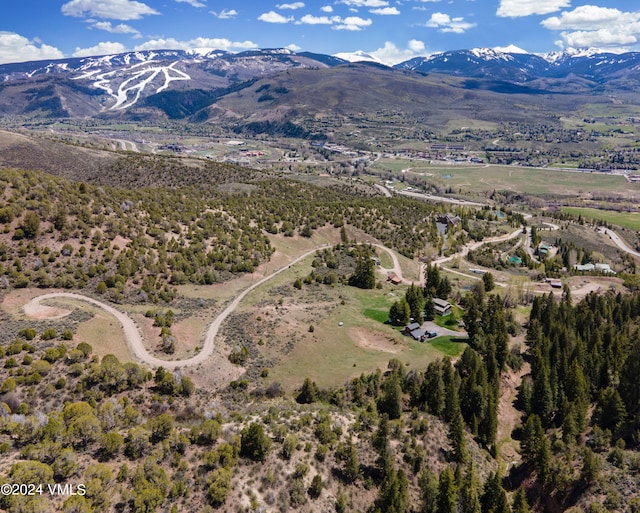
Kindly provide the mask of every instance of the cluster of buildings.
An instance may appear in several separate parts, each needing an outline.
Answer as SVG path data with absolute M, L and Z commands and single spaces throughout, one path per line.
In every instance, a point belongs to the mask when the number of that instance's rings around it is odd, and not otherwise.
M 403 329 L 403 334 L 410 336 L 417 341 L 423 342 L 428 339 L 434 338 L 438 336 L 437 331 L 428 328 L 414 321 Z M 434 298 L 433 301 L 436 314 L 442 316 L 449 315 L 452 311 L 452 306 L 448 301 L 438 298 Z
M 602 263 L 589 263 L 585 264 L 578 264 L 574 265 L 574 271 L 580 271 L 589 272 L 594 271 L 601 272 L 605 274 L 616 274 L 616 272 L 611 269 L 610 264 Z

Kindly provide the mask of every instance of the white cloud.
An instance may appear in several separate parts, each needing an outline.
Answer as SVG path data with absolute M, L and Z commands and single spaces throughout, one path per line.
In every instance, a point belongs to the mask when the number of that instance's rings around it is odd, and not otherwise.
M 541 22 L 542 27 L 552 30 L 560 30 L 562 41 L 559 46 L 580 47 L 617 47 L 627 45 L 632 45 L 640 41 L 640 12 L 623 12 L 614 8 L 607 8 L 590 5 L 583 5 L 573 10 L 564 12 L 559 16 L 550 17 Z
M 544 27 L 553 30 L 563 30 L 567 29 L 580 30 L 593 30 L 601 28 L 610 28 L 614 25 L 619 26 L 626 23 L 637 23 L 640 17 L 640 13 L 626 13 L 613 8 L 606 8 L 590 5 L 585 5 L 576 8 L 572 11 L 563 12 L 560 16 L 556 16 L 545 19 L 541 23 Z
M 349 6 L 356 7 L 385 7 L 389 5 L 389 1 L 379 0 L 342 0 L 339 2 Z
M 92 47 L 82 49 L 77 47 L 73 54 L 73 57 L 84 57 L 104 55 L 109 55 L 121 53 L 125 52 L 126 50 L 125 46 L 121 43 L 117 42 L 102 42 Z
M 235 18 L 238 14 L 238 12 L 234 9 L 224 9 L 220 12 L 210 11 L 211 14 L 220 19 L 230 19 Z
M 336 22 L 338 22 L 342 19 L 339 17 L 317 16 L 309 15 L 311 14 L 306 14 L 299 19 L 296 24 L 321 25 L 330 25 Z
M 283 4 L 276 5 L 277 8 L 282 10 L 287 9 L 295 10 L 298 9 L 305 7 L 305 4 L 302 2 L 293 2 L 295 3 Z
M 400 11 L 395 7 L 383 7 L 385 8 L 380 8 L 372 9 L 368 12 L 370 12 L 373 14 L 382 15 L 399 15 Z
M 461 34 L 465 32 L 469 29 L 473 28 L 477 25 L 474 23 L 465 22 L 462 17 L 451 18 L 448 14 L 437 12 L 432 14 L 431 18 L 427 21 L 426 26 L 432 28 L 437 28 L 440 32 L 447 33 L 454 33 Z
M 111 33 L 118 34 L 131 34 L 134 38 L 138 38 L 142 37 L 140 32 L 134 28 L 128 25 L 124 24 L 120 24 L 113 26 L 111 22 L 107 21 L 101 22 L 96 22 L 89 26 L 91 27 Z
M 408 46 L 409 49 L 416 53 L 420 53 L 425 52 L 426 48 L 424 42 L 414 39 L 413 39 L 409 41 Z
M 621 45 L 631 45 L 638 42 L 638 35 L 628 33 L 613 31 L 606 29 L 601 29 L 594 31 L 577 31 L 569 33 L 560 33 L 567 46 L 580 48 L 583 47 L 608 47 L 610 46 L 617 47 Z
M 496 15 L 500 17 L 521 17 L 533 15 L 540 15 L 547 14 L 558 11 L 563 8 L 571 6 L 570 0 L 501 0 Z
M 176 2 L 181 3 L 186 3 L 194 7 L 200 8 L 202 7 L 206 7 L 206 4 L 197 0 L 176 0 Z
M 407 48 L 403 49 L 398 48 L 394 43 L 387 41 L 383 47 L 369 53 L 381 61 L 388 65 L 394 65 L 408 60 L 418 56 L 426 55 L 426 48 L 424 42 L 415 39 L 408 42 Z
M 8 63 L 23 62 L 50 59 L 60 59 L 64 57 L 63 53 L 55 47 L 44 44 L 38 41 L 32 41 L 21 35 L 11 32 L 0 31 L 0 64 Z
M 303 49 L 301 47 L 293 43 L 288 45 L 285 48 L 290 50 L 294 52 L 299 52 Z
M 333 7 L 330 5 L 326 5 L 322 7 L 319 9 L 323 12 L 328 13 L 332 13 L 333 11 Z
M 72 0 L 61 7 L 61 11 L 64 15 L 76 17 L 93 17 L 105 19 L 130 20 L 136 20 L 141 18 L 146 15 L 160 14 L 156 10 L 143 3 L 131 0 Z
M 268 13 L 264 13 L 259 16 L 258 20 L 269 23 L 280 23 L 282 24 L 291 22 L 293 19 L 293 17 L 286 17 L 274 11 L 269 11 Z
M 135 51 L 148 50 L 160 50 L 165 49 L 188 50 L 199 48 L 206 48 L 230 51 L 241 51 L 259 48 L 257 44 L 250 41 L 233 42 L 225 38 L 207 38 L 199 37 L 194 39 L 186 41 L 179 41 L 173 38 L 151 40 L 135 47 Z
M 352 16 L 341 19 L 339 23 L 333 27 L 336 30 L 359 31 L 368 26 L 372 25 L 372 19 L 364 19 L 356 16 Z
M 315 16 L 308 14 L 303 16 L 295 22 L 298 25 L 332 25 L 333 30 L 359 31 L 372 24 L 372 20 L 354 16 L 343 18 L 339 16 Z

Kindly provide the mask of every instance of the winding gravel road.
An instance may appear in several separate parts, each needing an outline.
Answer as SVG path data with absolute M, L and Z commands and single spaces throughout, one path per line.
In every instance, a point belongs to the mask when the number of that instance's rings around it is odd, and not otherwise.
M 144 344 L 142 335 L 138 327 L 131 317 L 103 302 L 81 294 L 62 292 L 48 293 L 34 298 L 23 308 L 27 314 L 33 305 L 39 305 L 42 301 L 59 298 L 65 298 L 83 301 L 101 308 L 112 315 L 121 323 L 127 343 L 135 356 L 140 362 L 153 367 L 163 367 L 167 369 L 174 369 L 198 365 L 206 361 L 213 353 L 215 346 L 215 339 L 222 324 L 250 292 L 319 250 L 331 247 L 333 245 L 322 245 L 306 252 L 273 273 L 264 277 L 244 290 L 229 303 L 225 308 L 211 323 L 206 332 L 201 350 L 194 356 L 180 360 L 163 360 L 150 354 Z M 440 265 L 458 256 L 464 256 L 471 250 L 479 247 L 484 244 L 514 239 L 523 233 L 521 228 L 505 235 L 486 239 L 482 241 L 466 245 L 461 251 L 456 254 L 434 260 L 433 264 Z M 602 229 L 620 248 L 633 255 L 640 257 L 640 253 L 633 251 L 613 232 L 607 229 Z M 373 245 L 390 253 L 394 265 L 393 270 L 402 280 L 402 271 L 397 257 L 393 251 L 381 245 Z
M 46 300 L 58 298 L 66 298 L 83 301 L 99 307 L 114 316 L 122 325 L 126 340 L 133 353 L 139 361 L 152 367 L 163 367 L 167 369 L 174 369 L 198 365 L 206 361 L 214 351 L 215 343 L 215 338 L 222 324 L 226 319 L 237 307 L 242 300 L 253 290 L 286 270 L 293 265 L 319 250 L 331 247 L 331 245 L 324 245 L 308 251 L 273 273 L 261 279 L 244 290 L 212 321 L 207 330 L 201 350 L 192 357 L 180 360 L 164 360 L 151 355 L 144 345 L 142 335 L 138 327 L 133 320 L 126 314 L 101 301 L 80 294 L 60 292 L 45 294 L 32 299 L 30 303 L 37 305 Z M 27 305 L 24 310 L 29 310 Z

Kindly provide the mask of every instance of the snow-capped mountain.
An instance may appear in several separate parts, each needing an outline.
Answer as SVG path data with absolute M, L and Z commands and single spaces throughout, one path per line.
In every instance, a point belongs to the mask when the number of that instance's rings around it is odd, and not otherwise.
M 518 48 L 508 47 L 502 50 L 483 48 L 442 52 L 425 57 L 418 57 L 396 65 L 397 68 L 429 73 L 439 73 L 478 78 L 490 78 L 518 82 L 526 82 L 541 78 L 565 78 L 572 75 L 598 82 L 605 82 L 609 79 L 630 73 L 637 73 L 640 68 L 640 51 L 620 54 L 607 53 L 594 49 L 578 50 L 572 49 L 562 52 L 556 52 L 540 55 L 527 53 Z
M 239 83 L 294 68 L 321 68 L 346 62 L 330 56 L 318 56 L 307 53 L 296 53 L 286 49 L 268 49 L 234 53 L 213 49 L 200 48 L 191 51 L 173 50 L 143 51 L 101 56 L 0 65 L 0 83 L 4 86 L 0 94 L 13 99 L 7 102 L 0 101 L 0 114 L 39 113 L 55 117 L 94 115 L 103 112 L 126 110 L 134 105 L 140 107 L 148 97 L 168 91 L 203 90 L 220 90 Z
M 371 62 L 379 64 L 386 65 L 387 64 L 377 57 L 369 53 L 362 51 L 358 51 L 354 52 L 343 52 L 332 55 L 339 59 L 353 63 L 358 62 Z
M 332 56 L 281 49 L 266 49 L 235 53 L 214 49 L 200 48 L 189 51 L 175 50 L 142 51 L 94 57 L 65 59 L 0 65 L 0 115 L 26 115 L 40 117 L 70 117 L 104 115 L 119 115 L 135 107 L 135 116 L 173 115 L 182 117 L 195 113 L 200 106 L 215 103 L 218 98 L 246 87 L 249 82 L 295 69 L 321 70 L 360 61 L 371 65 L 368 72 L 372 74 L 391 69 L 373 55 L 365 52 L 341 53 Z M 445 52 L 412 59 L 394 66 L 403 72 L 436 73 L 483 80 L 488 89 L 499 92 L 510 89 L 502 86 L 494 87 L 496 83 L 517 84 L 511 91 L 540 93 L 551 88 L 559 92 L 577 92 L 565 84 L 578 85 L 581 91 L 622 88 L 636 90 L 640 82 L 640 53 L 604 53 L 593 49 L 558 52 L 541 55 L 527 53 L 518 47 L 510 46 L 503 48 L 478 48 Z

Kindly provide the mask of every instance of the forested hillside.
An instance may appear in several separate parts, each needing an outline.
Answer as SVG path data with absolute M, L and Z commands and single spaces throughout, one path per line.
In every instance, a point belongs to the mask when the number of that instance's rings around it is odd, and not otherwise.
M 320 250 L 304 273 L 292 274 L 254 301 L 261 306 L 238 314 L 239 347 L 224 356 L 240 378 L 198 387 L 187 370 L 150 369 L 105 353 L 77 336 L 77 326 L 95 313 L 78 311 L 60 320 L 28 320 L 20 314 L 1 313 L 0 378 L 0 484 L 43 484 L 42 493 L 0 495 L 0 509 L 10 512 L 85 512 L 272 511 L 406 513 L 589 511 L 639 511 L 640 465 L 640 293 L 593 292 L 578 302 L 566 288 L 562 296 L 549 294 L 515 305 L 504 298 L 508 286 L 487 272 L 470 286 L 455 285 L 436 266 L 426 265 L 425 285 L 386 289 L 393 305 L 402 304 L 403 322 L 422 317 L 434 297 L 453 297 L 469 337 L 454 359 L 430 357 L 428 366 L 400 360 L 390 346 L 388 367 L 372 372 L 354 364 L 342 386 L 322 387 L 299 371 L 294 394 L 269 376 L 269 366 L 240 368 L 236 359 L 253 346 L 265 347 L 264 333 L 283 339 L 272 349 L 301 343 L 306 334 L 277 331 L 289 321 L 280 290 L 288 289 L 310 301 L 316 291 L 333 290 L 335 295 L 319 293 L 324 311 L 357 302 L 342 291 L 354 285 L 373 292 L 385 287 L 375 275 L 371 249 L 347 237 L 347 231 L 375 239 L 409 258 L 455 251 L 467 242 L 521 230 L 525 216 L 503 208 L 500 218 L 490 207 L 449 206 L 376 195 L 375 189 L 349 179 L 330 179 L 322 186 L 232 167 L 193 167 L 158 157 L 150 172 L 157 183 L 145 183 L 144 162 L 131 155 L 118 164 L 128 171 L 122 176 L 115 170 L 85 182 L 32 171 L 0 171 L 0 290 L 3 300 L 18 288 L 73 289 L 104 301 L 125 304 L 141 318 L 146 310 L 160 334 L 170 333 L 176 302 L 198 300 L 180 296 L 180 286 L 222 284 L 254 271 L 274 257 L 277 241 L 305 241 L 326 227 L 341 228 L 342 244 Z M 459 216 L 459 223 L 442 236 L 434 221 L 442 212 Z M 50 495 L 46 485 L 73 485 L 79 494 Z M 317 304 L 308 303 L 314 321 L 323 317 Z M 519 384 L 514 410 L 508 388 Z M 525 331 L 522 347 L 514 336 Z M 244 324 L 260 332 L 253 338 Z M 339 266 L 350 269 L 338 279 Z
M 308 237 L 318 228 L 328 224 L 338 227 L 348 223 L 408 256 L 418 255 L 428 242 L 438 244 L 438 236 L 432 220 L 441 207 L 405 199 L 361 196 L 293 181 L 265 179 L 225 183 L 219 186 L 184 186 L 184 176 L 177 181 L 178 187 L 118 188 L 71 181 L 36 172 L 5 170 L 0 173 L 1 206 L 0 211 L 0 279 L 3 287 L 88 288 L 106 296 L 113 301 L 170 302 L 175 296 L 174 286 L 186 283 L 209 284 L 226 280 L 235 274 L 253 271 L 259 264 L 268 260 L 273 250 L 267 235 L 281 233 L 288 237 L 300 233 Z M 484 214 L 465 210 L 464 217 Z M 466 234 L 460 233 L 459 244 Z

